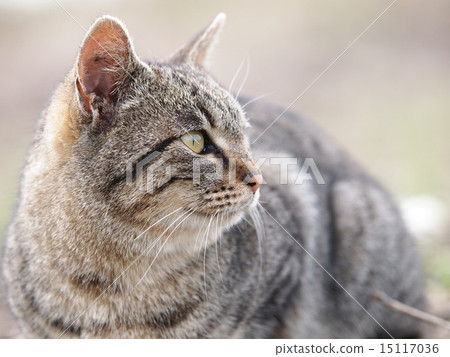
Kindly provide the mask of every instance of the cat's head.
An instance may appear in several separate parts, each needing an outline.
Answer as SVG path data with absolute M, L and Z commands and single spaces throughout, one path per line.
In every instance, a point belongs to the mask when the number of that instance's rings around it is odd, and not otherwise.
M 257 203 L 262 177 L 250 154 L 245 134 L 246 120 L 243 111 L 235 98 L 209 76 L 204 67 L 211 49 L 224 22 L 222 13 L 189 43 L 164 62 L 144 62 L 137 57 L 126 29 L 120 21 L 110 16 L 101 17 L 92 26 L 82 44 L 74 70 L 68 81 L 72 96 L 64 120 L 50 116 L 47 130 L 54 149 L 70 169 L 77 186 L 82 187 L 80 195 L 86 195 L 118 219 L 144 229 L 154 222 L 161 230 L 176 217 L 186 217 L 183 229 L 196 228 L 213 217 L 221 217 L 221 226 L 231 225 L 243 216 L 245 211 Z

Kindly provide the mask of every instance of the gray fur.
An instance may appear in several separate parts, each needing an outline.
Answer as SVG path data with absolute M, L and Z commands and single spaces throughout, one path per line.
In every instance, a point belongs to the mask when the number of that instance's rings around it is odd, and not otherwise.
M 8 232 L 4 262 L 10 307 L 28 337 L 140 337 L 153 338 L 236 337 L 259 338 L 273 337 L 318 338 L 388 337 L 383 328 L 396 337 L 420 337 L 420 326 L 409 318 L 393 312 L 372 298 L 372 293 L 377 290 L 419 309 L 424 307 L 422 277 L 415 247 L 390 196 L 318 128 L 292 112 L 287 112 L 252 148 L 253 158 L 270 157 L 281 153 L 301 159 L 313 158 L 326 183 L 322 186 L 310 180 L 301 185 L 279 185 L 277 169 L 270 165 L 261 167 L 267 184 L 254 194 L 248 187 L 248 177 L 260 173 L 247 146 L 283 109 L 261 101 L 242 106 L 249 100 L 241 97 L 239 102 L 204 71 L 204 62 L 223 22 L 223 15 L 166 63 L 143 63 L 135 54 L 125 28 L 115 18 L 103 17 L 96 22 L 84 42 L 76 65 L 55 94 L 50 106 L 41 119 L 22 180 L 19 207 Z M 165 167 L 146 173 L 157 186 L 152 195 L 142 188 L 142 178 L 135 177 L 130 184 L 126 179 L 127 166 L 157 149 Z M 190 130 L 206 131 L 220 151 L 203 155 L 194 154 L 178 138 Z M 116 36 L 95 51 L 104 72 L 96 72 L 89 48 L 90 37 L 103 32 L 106 23 Z M 202 175 L 200 184 L 192 183 L 192 157 L 201 163 Z M 224 162 L 224 178 L 220 180 L 212 176 L 220 162 Z M 95 86 L 92 75 L 100 75 L 101 85 Z M 324 268 L 346 289 L 349 295 L 326 273 Z M 171 165 L 171 176 L 167 177 L 164 168 Z M 259 191 L 263 208 L 257 206 Z M 245 134 L 248 119 L 252 126 Z M 235 172 L 231 160 L 237 158 Z

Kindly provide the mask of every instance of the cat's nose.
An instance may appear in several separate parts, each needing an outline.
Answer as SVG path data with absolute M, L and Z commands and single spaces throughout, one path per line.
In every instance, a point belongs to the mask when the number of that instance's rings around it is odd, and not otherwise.
M 247 183 L 248 187 L 249 186 L 253 193 L 255 193 L 259 188 L 263 182 L 263 179 L 262 175 L 258 174 L 252 176 Z

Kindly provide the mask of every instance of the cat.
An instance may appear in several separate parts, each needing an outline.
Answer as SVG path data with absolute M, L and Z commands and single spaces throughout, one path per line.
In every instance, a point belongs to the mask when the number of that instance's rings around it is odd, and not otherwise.
M 213 22 L 167 60 L 146 62 L 137 57 L 125 26 L 115 17 L 103 16 L 94 23 L 82 43 L 74 68 L 56 91 L 49 106 L 40 119 L 24 172 L 18 208 L 7 234 L 3 264 L 9 304 L 25 336 L 39 338 L 343 338 L 420 337 L 423 329 L 414 319 L 390 309 L 372 296 L 377 290 L 416 308 L 425 309 L 422 273 L 416 249 L 389 194 L 320 129 L 297 114 L 261 100 L 232 95 L 208 74 L 207 62 L 225 20 L 221 13 Z M 278 115 L 279 121 L 263 133 Z

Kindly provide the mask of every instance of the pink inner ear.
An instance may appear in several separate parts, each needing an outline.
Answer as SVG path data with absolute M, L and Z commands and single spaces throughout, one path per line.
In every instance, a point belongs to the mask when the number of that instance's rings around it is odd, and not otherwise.
M 94 93 L 97 95 L 108 95 L 112 89 L 113 83 L 112 74 L 105 71 L 108 68 L 116 67 L 117 65 L 109 52 L 102 44 L 104 44 L 105 34 L 101 34 L 92 36 L 88 42 L 81 58 L 83 74 L 80 73 L 85 88 L 88 93 Z M 102 45 L 105 49 L 103 51 Z
M 78 68 L 79 77 L 83 93 L 80 92 L 84 99 L 86 108 L 91 106 L 85 101 L 89 99 L 91 94 L 104 98 L 109 102 L 113 102 L 112 93 L 120 71 L 124 69 L 126 61 L 128 60 L 130 49 L 128 39 L 126 34 L 119 24 L 106 19 L 96 27 L 85 41 L 82 48 L 79 59 Z

